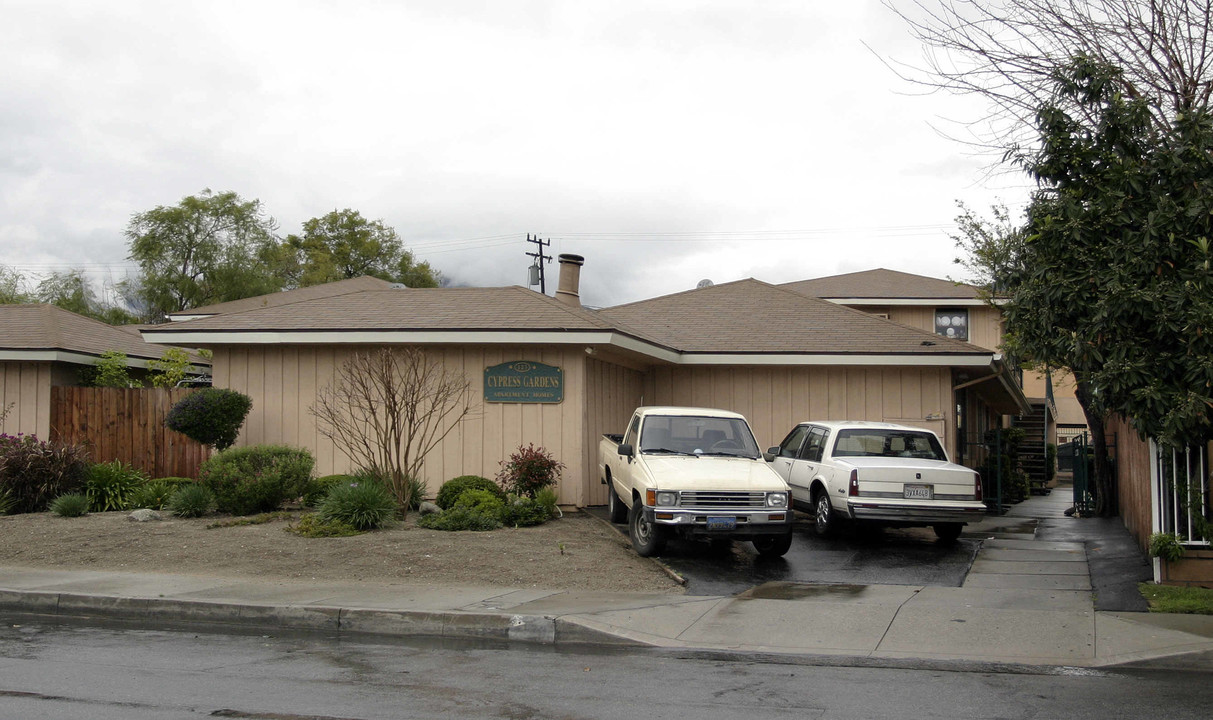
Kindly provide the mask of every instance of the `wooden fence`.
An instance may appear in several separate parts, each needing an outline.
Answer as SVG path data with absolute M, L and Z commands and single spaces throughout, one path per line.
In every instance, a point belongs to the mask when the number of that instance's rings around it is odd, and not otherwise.
M 51 388 L 50 438 L 55 441 L 85 446 L 93 462 L 123 461 L 147 473 L 152 477 L 197 477 L 199 465 L 209 456 L 210 448 L 164 426 L 164 419 L 173 404 L 196 390 L 192 389 L 145 388 L 131 389 L 56 386 Z

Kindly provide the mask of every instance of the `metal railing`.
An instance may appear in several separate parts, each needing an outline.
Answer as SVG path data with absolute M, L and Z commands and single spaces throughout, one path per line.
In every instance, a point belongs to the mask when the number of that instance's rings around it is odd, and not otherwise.
M 1210 519 L 1208 456 L 1207 445 L 1188 446 L 1182 449 L 1170 449 L 1159 447 L 1151 440 L 1150 445 L 1153 461 L 1151 468 L 1153 519 L 1153 532 L 1178 534 L 1183 537 L 1185 546 L 1208 547 L 1211 543 L 1206 539 L 1195 538 L 1194 514 L 1199 512 L 1206 521 Z

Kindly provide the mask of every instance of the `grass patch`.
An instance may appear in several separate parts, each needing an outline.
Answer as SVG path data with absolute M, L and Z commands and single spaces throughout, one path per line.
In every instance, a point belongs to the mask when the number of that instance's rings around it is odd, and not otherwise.
M 1150 612 L 1213 615 L 1213 589 L 1194 587 L 1159 585 L 1151 583 L 1139 583 L 1139 590 L 1149 603 Z
M 205 528 L 210 529 L 265 524 L 281 520 L 290 520 L 296 517 L 295 512 L 285 511 L 275 511 L 252 516 L 231 518 L 210 523 Z

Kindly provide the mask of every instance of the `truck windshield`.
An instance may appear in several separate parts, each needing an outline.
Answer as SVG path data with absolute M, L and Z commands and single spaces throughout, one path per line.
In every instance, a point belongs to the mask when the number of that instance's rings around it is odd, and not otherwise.
M 948 459 L 934 433 L 884 429 L 868 429 L 845 429 L 838 431 L 833 453 L 834 457 L 908 457 L 944 461 Z
M 759 456 L 757 444 L 747 424 L 740 418 L 697 416 L 676 416 L 650 415 L 645 418 L 640 438 L 640 453 L 670 453 L 692 455 L 721 455 L 745 457 L 753 459 Z

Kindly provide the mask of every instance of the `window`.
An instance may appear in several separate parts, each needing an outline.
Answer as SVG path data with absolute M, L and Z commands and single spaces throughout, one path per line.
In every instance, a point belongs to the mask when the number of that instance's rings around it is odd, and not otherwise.
M 826 442 L 829 433 L 823 428 L 813 428 L 810 433 L 809 437 L 802 454 L 802 459 L 815 462 L 821 461 Z
M 950 309 L 945 308 L 935 310 L 935 333 L 950 338 L 967 341 L 969 336 L 968 308 L 958 308 Z
M 779 456 L 795 458 L 798 454 L 801 446 L 810 428 L 805 425 L 801 425 L 794 428 L 779 446 Z

